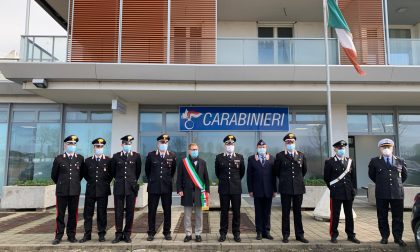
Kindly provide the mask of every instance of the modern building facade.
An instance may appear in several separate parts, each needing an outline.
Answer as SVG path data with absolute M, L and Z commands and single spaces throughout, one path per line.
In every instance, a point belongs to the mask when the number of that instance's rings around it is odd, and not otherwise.
M 214 181 L 214 157 L 223 150 L 222 137 L 233 133 L 238 139 L 236 151 L 246 156 L 254 153 L 256 142 L 262 138 L 268 143 L 270 152 L 274 153 L 284 149 L 282 139 L 287 131 L 195 131 L 180 131 L 180 106 L 192 106 L 289 108 L 289 130 L 298 136 L 297 147 L 308 155 L 309 177 L 320 177 L 329 151 L 327 130 L 330 126 L 333 132 L 331 142 L 342 139 L 350 141 L 349 153 L 355 160 L 359 187 L 368 185 L 367 166 L 371 157 L 377 155 L 377 141 L 388 136 L 396 141 L 396 153 L 407 160 L 409 175 L 407 184 L 420 185 L 420 26 L 420 2 L 413 0 L 339 0 L 338 3 L 352 31 L 360 62 L 367 75 L 362 77 L 357 74 L 339 47 L 334 33 L 329 31 L 328 45 L 331 67 L 332 125 L 327 124 L 327 105 L 325 55 L 322 0 L 152 0 L 36 0 L 69 34 L 63 37 L 23 36 L 19 62 L 0 62 L 0 70 L 4 76 L 0 83 L 0 185 L 13 185 L 18 180 L 49 179 L 52 159 L 62 151 L 62 140 L 65 135 L 76 134 L 80 139 L 78 147 L 80 153 L 86 156 L 92 155 L 90 141 L 98 136 L 107 139 L 106 154 L 110 154 L 120 150 L 120 137 L 128 133 L 135 136 L 136 149 L 144 156 L 156 147 L 156 137 L 164 131 L 171 136 L 170 147 L 180 158 L 185 155 L 189 141 L 197 142 L 201 148 L 200 154 L 208 163 L 211 176 Z M 119 108 L 111 106 L 112 100 L 118 100 Z

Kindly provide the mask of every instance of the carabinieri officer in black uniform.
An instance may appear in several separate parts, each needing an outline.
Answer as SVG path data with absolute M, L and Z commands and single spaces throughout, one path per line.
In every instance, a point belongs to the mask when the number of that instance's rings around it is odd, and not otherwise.
M 394 238 L 394 242 L 403 247 L 408 246 L 402 239 L 403 231 L 404 227 L 403 222 L 404 198 L 404 189 L 403 184 L 407 178 L 406 162 L 399 157 L 393 155 L 394 142 L 390 139 L 382 139 L 377 143 L 381 153 L 379 157 L 372 158 L 369 164 L 369 177 L 375 184 L 375 192 L 378 222 L 379 230 L 382 237 L 380 244 L 387 244 L 390 233 L 388 221 L 388 210 L 390 205 L 392 216 L 392 233 Z
M 350 242 L 357 243 L 361 242 L 355 238 L 354 228 L 353 213 L 352 207 L 354 198 L 356 194 L 356 175 L 352 159 L 345 157 L 347 142 L 342 139 L 333 145 L 336 155 L 325 161 L 324 172 L 324 180 L 330 190 L 330 202 L 331 200 L 330 209 L 331 213 L 330 218 L 330 234 L 332 243 L 337 243 L 337 238 L 339 234 L 338 230 L 337 230 L 339 222 L 341 207 L 343 205 L 345 216 L 345 231 Z
M 234 236 L 234 240 L 237 242 L 241 242 L 240 233 L 240 218 L 241 196 L 242 190 L 241 185 L 241 181 L 245 173 L 245 168 L 244 159 L 242 155 L 234 152 L 234 144 L 236 141 L 236 137 L 232 135 L 228 135 L 223 140 L 225 147 L 225 152 L 217 155 L 215 162 L 215 174 L 219 181 L 218 190 L 220 201 L 221 210 L 220 227 L 219 234 L 220 232 L 219 242 L 225 242 L 227 233 L 229 219 L 228 214 L 230 203 L 232 204 L 233 215 L 232 224 L 232 232 Z
M 141 172 L 141 158 L 139 153 L 132 151 L 132 142 L 135 138 L 130 135 L 127 135 L 121 138 L 122 142 L 122 151 L 114 154 L 111 162 L 112 172 L 114 179 L 114 191 L 115 223 L 116 232 L 115 234 L 115 238 L 111 243 L 117 243 L 124 240 L 125 242 L 130 243 L 131 241 L 131 236 L 136 199 L 139 188 L 138 182 Z M 123 230 L 124 209 L 125 205 L 125 226 Z
M 52 179 L 56 185 L 57 207 L 55 238 L 52 244 L 56 245 L 60 243 L 64 233 L 65 227 L 68 238 L 68 241 L 73 243 L 78 241 L 75 237 L 76 233 L 78 209 L 79 198 L 81 190 L 80 182 L 83 178 L 84 166 L 84 158 L 82 155 L 76 154 L 76 144 L 79 140 L 76 135 L 70 135 L 64 139 L 65 152 L 59 155 L 54 159 L 51 176 Z M 65 219 L 66 208 L 68 211 L 68 216 L 67 227 L 65 226 L 64 217 Z
M 275 172 L 279 179 L 279 193 L 281 194 L 282 216 L 282 227 L 283 243 L 289 243 L 290 227 L 290 215 L 291 205 L 293 205 L 294 224 L 296 240 L 300 241 L 304 243 L 308 243 L 308 240 L 304 238 L 304 232 L 302 222 L 301 206 L 303 199 L 303 195 L 305 192 L 304 177 L 307 171 L 306 156 L 301 152 L 296 150 L 296 137 L 294 133 L 289 133 L 282 139 L 285 143 L 286 150 L 278 153 L 276 156 L 275 167 Z
M 157 208 L 159 203 L 159 199 L 161 199 L 164 213 L 164 222 L 163 233 L 165 240 L 172 240 L 171 233 L 171 214 L 173 177 L 176 171 L 176 153 L 168 151 L 168 144 L 170 140 L 170 136 L 166 134 L 161 134 L 157 139 L 157 145 L 158 149 L 148 153 L 146 160 L 145 169 L 148 182 L 148 235 L 147 240 L 152 241 L 156 232 L 156 224 L 155 226 Z
M 108 197 L 111 193 L 110 186 L 110 182 L 112 181 L 111 162 L 111 158 L 104 155 L 104 145 L 106 144 L 106 140 L 102 138 L 97 138 L 92 141 L 94 155 L 85 160 L 85 168 L 84 177 L 87 182 L 85 197 L 84 214 L 83 212 L 84 220 L 84 228 L 85 230 L 84 237 L 78 242 L 83 243 L 91 239 L 92 227 L 92 219 L 93 219 L 95 203 L 97 204 L 97 228 L 100 242 L 104 242 L 105 238 L 107 223 L 107 217 Z

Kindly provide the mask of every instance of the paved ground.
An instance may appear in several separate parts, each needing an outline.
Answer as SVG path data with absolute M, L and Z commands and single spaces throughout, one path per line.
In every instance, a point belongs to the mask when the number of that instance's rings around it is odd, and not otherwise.
M 344 230 L 344 223 L 339 224 L 339 244 L 333 244 L 329 243 L 329 223 L 316 221 L 312 215 L 312 211 L 303 211 L 303 221 L 305 232 L 305 236 L 311 243 L 303 244 L 294 240 L 293 235 L 289 244 L 281 244 L 281 210 L 280 206 L 274 206 L 272 212 L 272 229 L 271 234 L 275 237 L 273 241 L 265 240 L 259 241 L 255 240 L 255 233 L 251 230 L 241 233 L 242 243 L 235 243 L 231 234 L 228 235 L 228 240 L 223 243 L 217 242 L 219 225 L 219 211 L 210 211 L 208 217 L 209 233 L 203 234 L 203 243 L 192 242 L 188 243 L 183 242 L 185 234 L 173 232 L 174 241 L 163 241 L 162 224 L 154 241 L 146 242 L 146 235 L 143 228 L 138 229 L 140 233 L 134 233 L 132 244 L 121 243 L 115 245 L 110 242 L 113 238 L 115 230 L 113 225 L 108 231 L 106 243 L 99 243 L 95 234 L 93 240 L 84 244 L 71 244 L 65 240 L 58 246 L 50 245 L 53 238 L 55 209 L 48 210 L 47 213 L 31 212 L 0 213 L 0 251 L 56 251 L 60 250 L 83 251 L 101 251 L 152 250 L 179 251 L 192 250 L 222 251 L 276 250 L 299 251 L 392 251 L 401 249 L 393 241 L 391 235 L 389 245 L 379 245 L 380 236 L 377 227 L 376 208 L 369 206 L 362 197 L 355 201 L 355 210 L 358 216 L 355 222 L 355 231 L 362 242 L 359 246 L 346 241 L 346 236 Z M 405 229 L 403 239 L 410 245 L 402 251 L 416 251 L 413 234 L 410 225 L 411 212 L 404 212 Z M 242 212 L 246 214 L 252 225 L 254 221 L 254 210 L 251 199 L 244 198 Z M 172 213 L 172 229 L 174 231 L 184 209 L 178 205 L 175 198 Z M 147 208 L 138 210 L 135 216 L 139 221 L 147 213 Z M 83 221 L 78 221 L 78 231 L 83 230 Z M 80 239 L 83 235 L 82 231 L 76 235 Z M 290 231 L 293 234 L 293 223 Z M 133 223 L 140 226 L 145 224 Z

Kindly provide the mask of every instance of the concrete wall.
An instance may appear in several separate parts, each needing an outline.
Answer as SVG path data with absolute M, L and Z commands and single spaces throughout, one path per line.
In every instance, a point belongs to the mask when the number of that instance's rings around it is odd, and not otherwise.
M 294 37 L 299 38 L 323 38 L 324 36 L 323 23 L 321 22 L 297 22 L 294 26 Z
M 139 131 L 139 105 L 136 103 L 126 103 L 126 113 L 121 113 L 113 110 L 112 127 L 112 140 L 111 153 L 113 153 L 121 151 L 121 142 L 120 138 L 126 135 L 130 134 L 134 137 L 133 146 L 133 151 L 137 151 Z
M 249 38 L 253 38 L 258 36 L 257 31 L 257 23 L 255 22 L 239 22 L 231 21 L 233 22 L 227 21 L 218 21 L 217 26 L 217 33 L 218 37 L 236 37 Z
M 345 104 L 332 104 L 332 111 L 331 109 L 332 115 L 332 140 L 331 142 L 332 144 L 338 141 L 343 140 L 347 141 L 348 139 L 347 118 L 347 105 Z M 332 145 L 328 147 L 332 148 Z M 347 152 L 348 154 L 348 150 L 347 148 Z

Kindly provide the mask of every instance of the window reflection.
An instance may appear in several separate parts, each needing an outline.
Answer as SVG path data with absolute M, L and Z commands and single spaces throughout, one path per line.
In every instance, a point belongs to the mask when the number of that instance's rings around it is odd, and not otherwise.
M 2 188 L 4 185 L 5 184 L 4 181 L 6 169 L 5 164 L 6 158 L 6 154 L 7 134 L 7 127 L 8 127 L 7 123 L 0 123 L 0 193 L 2 192 Z
M 420 185 L 420 140 L 418 137 L 418 133 L 420 130 L 420 122 L 414 123 L 405 123 L 404 120 L 411 119 L 413 122 L 415 118 L 420 118 L 420 116 L 408 115 L 400 115 L 399 134 L 399 148 L 400 156 L 405 160 L 407 164 L 408 176 L 407 180 L 404 184 L 411 185 Z
M 368 133 L 368 115 L 366 114 L 348 114 L 347 116 L 348 132 Z

